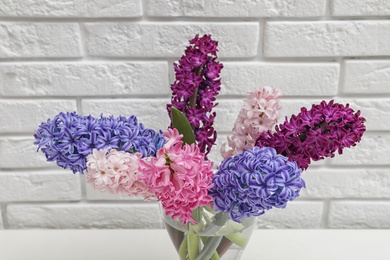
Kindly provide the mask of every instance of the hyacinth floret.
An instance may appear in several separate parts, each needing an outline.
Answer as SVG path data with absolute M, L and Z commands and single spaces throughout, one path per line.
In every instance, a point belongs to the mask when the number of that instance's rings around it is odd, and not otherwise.
M 174 67 L 176 78 L 174 82 L 171 86 L 172 93 L 171 102 L 167 107 L 168 112 L 171 117 L 171 107 L 173 106 L 182 112 L 186 116 L 193 127 L 196 141 L 201 152 L 207 155 L 210 151 L 216 140 L 217 134 L 213 127 L 214 120 L 217 113 L 211 111 L 218 104 L 215 103 L 216 97 L 220 90 L 221 81 L 220 80 L 220 73 L 223 67 L 221 63 L 217 61 L 217 52 L 218 42 L 211 39 L 211 35 L 205 35 L 202 37 L 197 36 L 190 41 L 190 45 L 186 48 L 185 53 Z
M 280 111 L 282 107 L 280 102 L 281 92 L 279 89 L 275 89 L 267 86 L 262 88 L 257 89 L 248 93 L 250 97 L 244 99 L 244 103 L 234 124 L 232 135 L 228 135 L 228 144 L 224 143 L 221 148 L 221 154 L 225 159 L 238 154 L 246 150 L 253 148 L 256 140 L 260 133 L 272 129 L 279 119 Z
M 293 200 L 299 196 L 300 188 L 305 187 L 305 183 L 301 176 L 302 169 L 298 168 L 297 163 L 289 161 L 287 157 L 276 153 L 275 148 L 263 147 L 264 148 L 254 147 L 253 149 L 245 151 L 233 157 L 230 157 L 223 161 L 213 179 L 214 186 L 210 189 L 209 194 L 214 198 L 214 205 L 217 211 L 223 211 L 227 212 L 232 220 L 239 222 L 245 217 L 258 216 L 262 214 L 273 207 L 280 208 L 286 207 L 287 202 Z
M 166 215 L 170 216 L 174 219 L 180 219 L 184 225 L 189 222 L 197 224 L 196 220 L 192 216 L 192 211 L 200 206 L 208 205 L 213 199 L 208 195 L 208 190 L 212 185 L 211 180 L 213 175 L 212 168 L 212 162 L 205 160 L 204 155 L 195 144 L 190 145 L 188 144 L 183 145 L 182 138 L 183 136 L 178 133 L 177 129 L 169 129 L 164 135 L 168 140 L 164 146 L 157 151 L 156 157 L 150 157 L 141 159 L 139 169 L 142 174 L 139 178 L 148 184 L 149 189 L 161 203 L 165 211 Z
M 355 112 L 349 105 L 337 104 L 332 100 L 328 102 L 323 101 L 319 104 L 313 105 L 310 110 L 303 107 L 298 115 L 293 115 L 288 121 L 287 116 L 284 123 L 276 127 L 276 132 L 272 133 L 271 131 L 263 132 L 256 141 L 256 145 L 260 147 L 274 147 L 278 153 L 286 156 L 291 160 L 297 162 L 299 167 L 306 170 L 311 161 L 316 161 L 324 159 L 326 157 L 334 157 L 336 150 L 340 155 L 344 148 L 355 146 L 361 139 L 366 129 L 364 124 L 365 120 L 360 114 L 360 111 Z
M 157 132 L 151 129 L 145 128 L 143 124 L 139 123 L 135 116 L 126 117 L 122 116 L 115 118 L 113 116 L 96 118 L 89 116 L 83 116 L 79 115 L 75 112 L 61 113 L 41 124 L 36 131 L 34 136 L 35 140 L 34 144 L 38 145 L 38 150 L 40 149 L 45 155 L 48 161 L 56 161 L 57 165 L 63 168 L 70 168 L 74 173 L 78 172 L 83 173 L 86 168 L 86 159 L 89 154 L 92 154 L 93 149 L 101 149 L 108 147 L 133 153 L 137 152 L 141 153 L 142 157 L 149 156 L 155 156 L 156 152 L 165 142 L 161 131 Z
M 86 180 L 96 189 L 102 191 L 108 191 L 113 194 L 125 194 L 131 196 L 140 196 L 147 200 L 154 195 L 148 190 L 146 183 L 139 178 L 140 174 L 138 170 L 139 160 L 142 154 L 138 153 L 132 154 L 124 151 L 120 151 L 107 147 L 102 149 L 93 149 L 93 153 L 87 156 L 87 169 L 85 172 Z

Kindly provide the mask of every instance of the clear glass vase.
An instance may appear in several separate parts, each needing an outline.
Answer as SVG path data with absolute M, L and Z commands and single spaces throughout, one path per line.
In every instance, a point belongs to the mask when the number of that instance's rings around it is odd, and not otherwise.
M 183 225 L 180 220 L 174 220 L 169 216 L 166 215 L 164 209 L 160 206 L 161 214 L 166 228 L 181 260 L 236 260 L 240 258 L 252 233 L 256 223 L 256 217 L 245 218 L 239 223 L 229 219 L 227 213 L 215 213 L 214 210 L 208 207 L 201 207 L 193 211 L 193 216 L 198 223 L 197 225 L 190 223 Z

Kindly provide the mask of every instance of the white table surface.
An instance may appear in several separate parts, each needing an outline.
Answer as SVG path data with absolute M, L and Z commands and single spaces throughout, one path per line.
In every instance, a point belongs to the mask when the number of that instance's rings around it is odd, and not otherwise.
M 0 260 L 116 260 L 133 260 L 178 259 L 177 255 L 165 230 L 0 230 Z M 356 260 L 390 260 L 390 230 L 256 230 L 253 235 L 241 259 L 246 260 L 345 260 L 351 259 Z

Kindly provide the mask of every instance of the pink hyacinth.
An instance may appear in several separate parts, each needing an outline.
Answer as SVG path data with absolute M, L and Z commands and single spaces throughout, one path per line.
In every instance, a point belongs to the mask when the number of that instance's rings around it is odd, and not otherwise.
M 141 155 L 140 153 L 132 154 L 122 151 L 118 151 L 114 149 L 106 148 L 100 150 L 94 149 L 92 154 L 87 157 L 87 169 L 85 175 L 88 183 L 92 184 L 95 189 L 102 191 L 109 191 L 114 194 L 122 193 L 131 196 L 141 196 L 147 199 L 153 195 L 148 189 L 144 181 L 139 179 L 138 165 Z
M 141 159 L 139 168 L 142 173 L 141 178 L 147 183 L 149 188 L 161 203 L 167 215 L 172 216 L 173 219 L 180 219 L 185 224 L 189 222 L 197 224 L 196 220 L 191 215 L 193 210 L 200 206 L 207 205 L 213 200 L 208 194 L 208 189 L 212 187 L 211 181 L 213 176 L 212 167 L 212 162 L 204 160 L 204 155 L 195 144 L 190 145 L 186 144 L 184 146 L 181 140 L 183 136 L 178 133 L 177 129 L 168 129 L 168 132 L 163 135 L 169 139 L 162 149 L 158 149 L 156 158 L 150 157 Z
M 244 99 L 244 104 L 236 120 L 232 131 L 232 135 L 228 136 L 228 143 L 224 143 L 221 148 L 221 154 L 225 159 L 238 154 L 242 152 L 253 148 L 256 140 L 262 131 L 263 132 L 272 129 L 279 119 L 279 114 L 282 107 L 279 100 L 282 91 L 267 86 L 248 93 L 249 94 L 249 98 Z M 228 145 L 229 148 L 225 147 Z

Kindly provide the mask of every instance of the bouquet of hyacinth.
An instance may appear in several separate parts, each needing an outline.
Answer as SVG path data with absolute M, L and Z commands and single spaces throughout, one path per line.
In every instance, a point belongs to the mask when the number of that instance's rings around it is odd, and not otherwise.
M 160 204 L 167 227 L 181 259 L 220 259 L 232 244 L 243 248 L 247 242 L 240 232 L 247 227 L 248 219 L 254 218 L 273 208 L 285 208 L 288 201 L 296 199 L 305 183 L 301 176 L 302 171 L 306 170 L 311 162 L 334 156 L 337 151 L 340 155 L 344 148 L 354 146 L 360 141 L 365 130 L 364 118 L 347 105 L 338 104 L 333 101 L 323 101 L 309 108 L 301 108 L 300 112 L 276 126 L 281 108 L 281 91 L 270 87 L 263 87 L 250 92 L 238 114 L 231 134 L 221 148 L 222 162 L 211 162 L 207 157 L 216 141 L 217 133 L 213 126 L 216 115 L 216 97 L 221 87 L 220 74 L 223 66 L 217 59 L 218 42 L 213 40 L 209 34 L 191 40 L 182 57 L 174 66 L 176 78 L 171 87 L 172 91 L 171 104 L 166 105 L 171 124 L 164 131 L 147 128 L 134 116 L 104 117 L 81 116 L 74 112 L 61 113 L 39 126 L 34 136 L 39 149 L 44 153 L 48 161 L 56 162 L 60 167 L 84 174 L 87 181 L 96 190 L 139 196 L 147 200 L 156 199 Z M 212 172 L 215 164 L 216 172 Z

